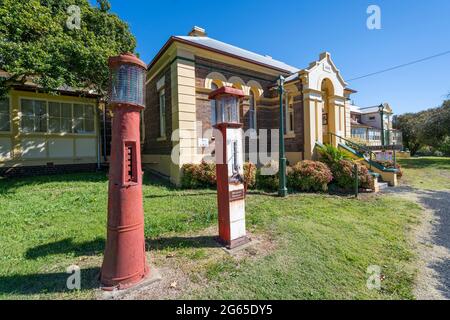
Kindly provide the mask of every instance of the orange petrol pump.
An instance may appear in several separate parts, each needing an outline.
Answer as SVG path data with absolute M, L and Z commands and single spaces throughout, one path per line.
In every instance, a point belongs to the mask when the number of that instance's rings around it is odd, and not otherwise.
M 243 91 L 228 87 L 222 87 L 211 93 L 209 99 L 216 100 L 216 109 L 217 123 L 215 126 L 216 160 L 217 191 L 219 222 L 219 241 L 229 249 L 233 249 L 250 242 L 246 235 L 245 214 L 245 197 L 243 163 L 244 159 L 243 150 L 243 134 L 242 125 L 239 121 L 239 102 L 244 96 Z
M 101 271 L 101 283 L 104 290 L 126 289 L 144 280 L 150 272 L 146 259 L 146 255 L 144 231 L 144 218 L 142 188 L 142 177 L 140 141 L 140 113 L 145 107 L 145 92 L 146 64 L 130 53 L 109 58 L 110 80 L 109 105 L 113 112 L 111 151 L 109 178 L 107 237 L 104 259 Z

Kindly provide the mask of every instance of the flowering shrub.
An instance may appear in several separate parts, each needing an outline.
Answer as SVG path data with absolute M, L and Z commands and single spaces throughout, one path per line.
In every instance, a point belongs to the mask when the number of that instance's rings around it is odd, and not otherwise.
M 256 175 L 257 169 L 255 164 L 251 163 L 245 163 L 244 166 L 244 179 L 245 189 L 252 189 L 256 187 Z
M 288 169 L 288 187 L 297 191 L 303 191 L 307 192 L 312 191 L 328 191 L 328 184 L 332 181 L 333 177 L 331 172 L 327 165 L 321 162 L 313 161 L 302 161 Z
M 212 188 L 216 187 L 217 183 L 216 174 L 216 165 L 213 163 L 202 162 L 201 164 L 186 164 L 182 166 L 182 173 L 181 184 L 182 188 L 187 189 Z M 250 189 L 256 187 L 256 167 L 254 164 L 246 163 L 244 165 L 244 179 L 246 186 Z
M 347 190 L 351 190 L 354 186 L 355 181 L 354 172 L 354 162 L 347 160 L 341 160 L 334 163 L 330 166 L 334 179 L 334 181 L 338 187 Z M 358 165 L 358 174 L 359 186 L 366 189 L 370 189 L 372 185 L 373 181 L 373 177 L 369 173 L 369 171 L 366 166 Z
M 216 186 L 216 171 L 215 164 L 211 163 L 203 162 L 200 164 L 186 164 L 182 166 L 182 176 L 181 183 L 182 187 L 186 189 L 209 188 Z

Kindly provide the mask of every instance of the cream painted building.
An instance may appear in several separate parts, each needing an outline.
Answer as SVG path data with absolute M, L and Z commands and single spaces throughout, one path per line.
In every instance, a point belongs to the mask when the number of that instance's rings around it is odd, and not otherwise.
M 0 176 L 14 176 L 56 173 L 76 172 L 88 170 L 95 170 L 101 162 L 101 144 L 98 96 L 93 94 L 79 93 L 68 89 L 62 90 L 56 96 L 40 92 L 36 86 L 31 84 L 13 86 L 6 98 L 0 100 Z
M 219 41 L 208 37 L 203 29 L 195 27 L 188 36 L 172 36 L 149 65 L 146 92 L 147 96 L 146 109 L 144 114 L 145 134 L 143 145 L 143 162 L 146 167 L 168 177 L 177 185 L 180 181 L 180 170 L 183 164 L 201 162 L 203 145 L 214 145 L 214 138 L 206 133 L 215 123 L 216 112 L 214 102 L 208 101 L 208 94 L 213 90 L 222 86 L 230 86 L 243 90 L 246 95 L 240 106 L 240 120 L 244 126 L 244 130 L 254 129 L 259 132 L 263 129 L 271 130 L 279 128 L 279 98 L 275 80 L 281 75 L 286 78 L 284 102 L 284 111 L 286 124 L 285 141 L 288 161 L 293 164 L 303 159 L 314 159 L 317 143 L 330 143 L 336 146 L 343 138 L 351 136 L 351 116 L 349 104 L 349 96 L 356 91 L 349 89 L 339 70 L 328 52 L 320 54 L 317 60 L 304 69 L 292 66 L 267 56 L 257 54 Z M 175 163 L 170 159 L 174 153 L 179 155 L 179 163 Z M 201 130 L 197 127 L 199 122 L 203 125 Z

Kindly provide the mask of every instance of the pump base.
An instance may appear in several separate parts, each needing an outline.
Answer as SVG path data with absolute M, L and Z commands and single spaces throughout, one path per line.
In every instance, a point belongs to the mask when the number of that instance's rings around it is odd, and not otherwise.
M 134 276 L 126 281 L 121 280 L 123 282 L 115 285 L 110 285 L 105 283 L 108 282 L 103 279 L 104 283 L 103 282 L 100 288 L 104 291 L 126 290 L 138 285 L 143 282 L 147 280 L 150 276 L 150 269 L 147 265 L 144 271 L 144 273 L 140 275 Z M 118 280 L 114 281 L 110 281 L 113 283 L 118 282 Z
M 222 246 L 229 250 L 232 250 L 249 243 L 250 241 L 251 243 L 251 239 L 246 236 L 233 240 L 229 241 L 221 239 L 220 237 L 216 237 L 215 240 Z
M 137 283 L 133 286 L 125 289 L 120 289 L 116 288 L 111 291 L 107 291 L 102 288 L 99 289 L 98 298 L 104 300 L 109 300 L 114 299 L 121 298 L 140 290 L 146 289 L 149 287 L 162 280 L 162 277 L 160 273 L 156 268 L 152 267 L 150 272 L 147 277 L 143 279 Z

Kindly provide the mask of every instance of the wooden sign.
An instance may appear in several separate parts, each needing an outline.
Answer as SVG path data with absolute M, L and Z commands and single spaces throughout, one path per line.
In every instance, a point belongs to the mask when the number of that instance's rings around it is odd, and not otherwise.
M 230 202 L 238 201 L 241 200 L 245 199 L 245 193 L 243 189 L 239 190 L 230 191 L 229 196 Z

